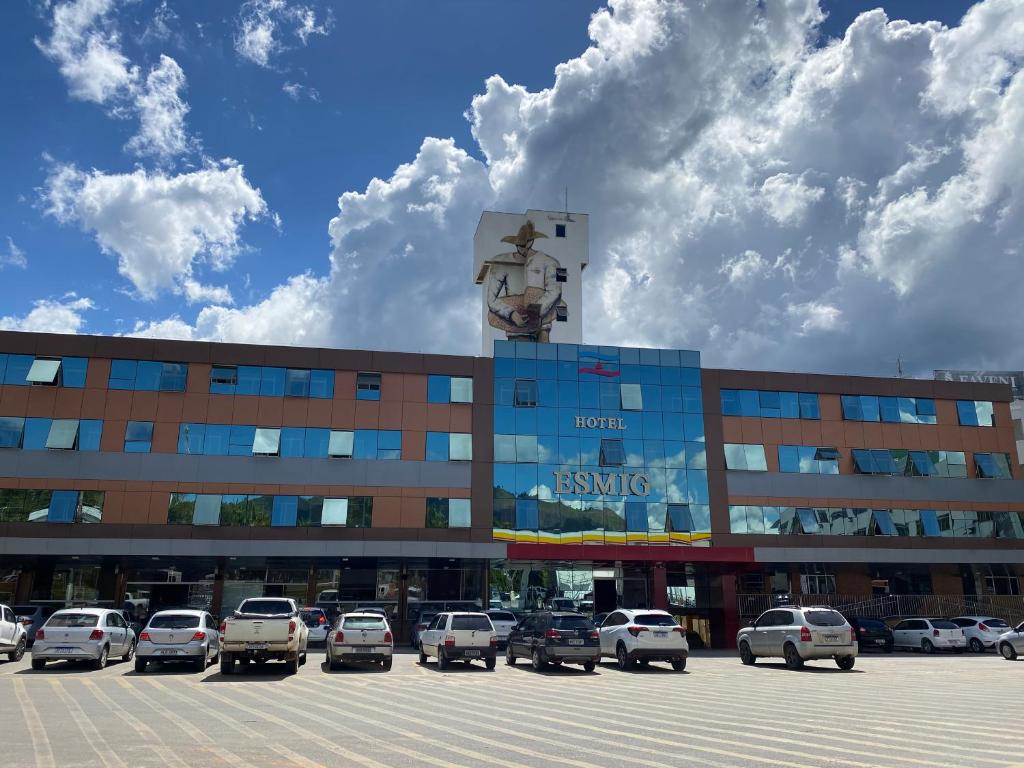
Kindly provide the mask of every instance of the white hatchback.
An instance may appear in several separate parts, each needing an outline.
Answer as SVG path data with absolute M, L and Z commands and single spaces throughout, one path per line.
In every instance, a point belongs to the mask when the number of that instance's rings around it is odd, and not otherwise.
M 336 670 L 341 663 L 354 662 L 370 662 L 381 663 L 383 670 L 388 671 L 392 668 L 393 646 L 393 634 L 386 619 L 377 613 L 356 612 L 343 615 L 339 617 L 333 630 L 328 633 L 326 640 L 326 661 L 329 669 Z
M 943 619 L 921 619 L 906 619 L 898 623 L 893 629 L 894 647 L 921 651 L 930 654 L 938 650 L 949 650 L 961 652 L 968 646 L 963 630 L 951 621 Z
M 208 612 L 198 610 L 180 609 L 159 611 L 152 616 L 140 634 L 135 656 L 135 672 L 144 672 L 150 663 L 180 662 L 190 663 L 198 673 L 205 671 L 209 662 L 219 658 L 219 635 L 217 622 Z
M 995 648 L 1001 635 L 1011 629 L 1010 625 L 1004 620 L 992 617 L 980 616 L 960 616 L 949 620 L 963 630 L 969 648 L 976 653 L 981 653 L 990 648 Z
M 677 624 L 673 617 L 663 610 L 651 609 L 636 610 L 620 609 L 608 615 L 599 627 L 601 656 L 616 658 L 619 668 L 625 671 L 637 662 L 646 666 L 650 661 L 663 661 L 671 663 L 673 670 L 680 671 L 685 669 L 689 650 L 684 628 Z
M 48 661 L 67 660 L 90 661 L 94 669 L 103 669 L 110 657 L 119 657 L 124 661 L 130 661 L 134 656 L 136 644 L 135 633 L 118 610 L 99 608 L 64 609 L 55 612 L 37 632 L 32 649 L 32 669 L 42 670 Z

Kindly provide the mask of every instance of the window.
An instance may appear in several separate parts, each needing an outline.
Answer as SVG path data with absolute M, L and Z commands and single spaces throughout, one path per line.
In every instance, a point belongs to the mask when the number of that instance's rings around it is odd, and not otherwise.
M 473 402 L 473 379 L 468 377 L 456 377 L 452 376 L 450 382 L 450 398 L 452 403 L 462 403 L 469 404 Z
M 235 394 L 235 389 L 238 382 L 238 367 L 214 366 L 211 368 L 210 383 L 210 393 L 219 394 Z
M 823 595 L 836 593 L 835 575 L 827 565 L 814 563 L 807 563 L 800 566 L 801 593 L 806 594 Z M 816 626 L 835 626 L 846 623 L 842 616 L 831 611 L 815 611 L 806 613 L 809 622 Z M 838 619 L 838 624 L 834 623 Z
M 52 421 L 49 435 L 46 442 L 46 449 L 74 450 L 77 446 L 79 423 L 78 419 L 56 419 Z
M 469 433 L 449 433 L 449 460 L 454 461 L 472 461 L 472 435 Z
M 620 406 L 623 410 L 640 411 L 643 409 L 643 400 L 641 384 L 629 383 L 620 383 Z
M 311 372 L 307 369 L 292 369 L 290 368 L 286 370 L 285 378 L 284 395 L 288 397 L 299 397 L 308 398 L 310 394 L 310 382 Z
M 556 238 L 566 238 L 566 229 L 567 229 L 565 224 L 555 224 L 555 234 Z
M 425 456 L 427 461 L 449 461 L 450 445 L 449 433 L 441 432 L 427 432 L 426 437 L 426 454 Z
M 298 496 L 275 496 L 272 503 L 271 522 L 271 527 L 295 527 L 297 523 L 298 501 Z
M 827 447 L 780 445 L 778 449 L 778 453 L 780 472 L 789 473 L 822 474 L 839 474 L 838 465 L 839 454 L 838 449 Z
M 892 518 L 890 510 L 882 510 L 876 509 L 871 511 L 872 519 L 874 524 L 869 534 L 877 535 L 894 536 L 898 534 Z
M 670 532 L 685 533 L 693 532 L 695 529 L 689 506 L 685 504 L 668 504 L 667 528 Z
M 428 497 L 426 501 L 426 528 L 469 528 L 471 523 L 470 499 L 453 499 Z
M 762 418 L 821 419 L 817 394 L 779 391 L 744 390 L 722 389 L 720 393 L 722 411 L 723 415 Z
M 1001 479 L 1011 479 L 1012 477 L 1009 454 L 1001 453 L 975 453 L 974 458 L 976 466 L 976 475 L 978 478 Z
M 36 358 L 33 362 L 31 367 L 26 377 L 26 381 L 31 384 L 49 385 L 52 386 L 59 385 L 60 381 L 59 377 L 61 364 L 61 359 L 56 359 Z
M 275 456 L 279 455 L 281 430 L 278 428 L 255 428 L 254 437 L 251 447 L 251 451 L 252 455 L 268 456 Z
M 726 470 L 767 471 L 766 459 L 763 445 L 757 444 L 725 444 Z
M 514 403 L 515 407 L 536 407 L 537 403 L 537 383 L 533 380 L 518 379 L 515 381 L 514 396 Z
M 331 525 L 346 526 L 348 521 L 348 498 L 325 498 L 323 502 L 321 524 L 325 526 Z
M 117 390 L 154 391 L 165 391 L 184 392 L 186 387 L 188 365 L 184 363 L 176 363 L 117 359 L 112 360 L 107 388 Z
M 558 322 L 567 322 L 568 316 L 567 307 L 563 305 L 559 304 L 555 306 L 556 320 Z
M 216 365 L 211 368 L 210 393 L 218 394 L 281 396 L 326 399 L 333 399 L 334 383 L 334 370 L 248 366 L 234 366 Z
M 556 282 L 567 282 L 567 268 L 556 268 Z
M 378 430 L 377 436 L 378 438 L 377 453 L 376 458 L 380 460 L 397 460 L 401 458 L 401 446 L 402 434 L 400 430 Z
M 600 445 L 600 451 L 599 462 L 600 466 L 623 466 L 626 462 L 626 457 L 623 445 L 623 441 L 619 439 L 602 439 Z
M 797 508 L 796 512 L 801 532 L 805 534 L 816 534 L 820 533 L 820 527 L 814 508 Z
M 194 525 L 219 525 L 220 521 L 221 503 L 222 498 L 221 495 L 208 494 L 195 494 L 193 518 L 190 522 Z
M 148 453 L 151 451 L 153 427 L 153 423 L 146 421 L 128 421 L 126 426 L 124 446 L 124 452 L 139 453 Z
M 959 424 L 965 426 L 994 426 L 994 413 L 992 401 L 972 401 L 956 400 Z
M 328 456 L 332 457 L 349 458 L 353 457 L 354 433 L 348 430 L 331 430 L 329 435 Z
M 357 386 L 356 397 L 360 400 L 380 400 L 381 376 L 379 373 L 357 373 Z
M 919 514 L 923 535 L 928 537 L 941 535 L 937 516 L 935 510 L 930 510 L 925 509 L 919 510 Z
M 0 448 L 13 448 L 17 449 L 22 447 L 22 436 L 25 424 L 25 419 L 18 417 L 0 417 Z

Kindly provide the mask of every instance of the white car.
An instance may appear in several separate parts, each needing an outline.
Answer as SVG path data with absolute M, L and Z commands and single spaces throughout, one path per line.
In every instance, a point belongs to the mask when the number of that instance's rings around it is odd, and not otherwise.
M 992 617 L 980 616 L 962 616 L 949 619 L 963 630 L 968 646 L 973 652 L 981 653 L 990 648 L 995 648 L 1000 636 L 1010 630 L 1010 625 L 1004 620 Z
M 0 605 L 0 653 L 7 653 L 10 661 L 15 662 L 22 660 L 27 644 L 27 633 L 25 627 L 8 605 Z
M 503 648 L 506 646 L 509 634 L 511 630 L 518 622 L 515 614 L 508 610 L 491 609 L 486 612 L 496 632 L 498 647 Z
M 300 617 L 309 630 L 308 639 L 309 644 L 317 643 L 315 644 L 325 643 L 330 629 L 330 625 L 326 613 L 323 609 L 314 607 L 303 607 L 300 612 Z
M 328 633 L 326 644 L 326 659 L 329 669 L 335 670 L 341 662 L 380 662 L 385 672 L 392 668 L 393 646 L 393 634 L 385 618 L 376 613 L 345 613 L 337 619 L 334 629 Z
M 671 663 L 673 670 L 680 671 L 685 669 L 689 650 L 684 628 L 678 625 L 670 613 L 655 609 L 619 609 L 608 615 L 599 627 L 601 656 L 616 658 L 620 670 L 627 670 L 638 661 L 645 666 L 652 661 L 663 661 Z
M 160 611 L 154 614 L 140 633 L 136 649 L 135 672 L 143 673 L 149 663 L 182 662 L 192 664 L 196 671 L 203 672 L 211 661 L 219 660 L 219 640 L 218 625 L 215 619 L 205 611 L 182 609 Z
M 32 669 L 42 670 L 48 661 L 67 660 L 90 661 L 94 669 L 103 669 L 110 657 L 119 657 L 126 662 L 132 660 L 136 646 L 136 635 L 119 611 L 111 609 L 95 608 L 63 609 L 55 612 L 37 632 L 32 649 Z
M 437 615 L 420 635 L 419 662 L 424 665 L 430 656 L 437 657 L 438 669 L 445 670 L 451 661 L 459 660 L 469 663 L 474 660 L 484 659 L 487 669 L 493 670 L 496 665 L 497 635 L 489 618 L 485 613 L 471 612 L 444 612 Z
M 943 619 L 921 619 L 906 619 L 898 623 L 893 629 L 894 647 L 921 651 L 930 654 L 938 650 L 949 650 L 961 652 L 968 646 L 963 630 L 951 621 Z
M 997 649 L 1004 658 L 1011 661 L 1016 659 L 1018 654 L 1024 654 L 1024 622 L 1009 631 L 1002 634 L 999 639 Z

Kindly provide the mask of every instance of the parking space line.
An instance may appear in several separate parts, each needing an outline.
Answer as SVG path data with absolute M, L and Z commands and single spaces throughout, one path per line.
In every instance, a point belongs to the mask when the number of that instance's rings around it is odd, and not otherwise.
M 20 702 L 22 711 L 32 742 L 37 768 L 55 768 L 54 756 L 49 740 L 35 704 L 32 698 L 27 691 L 23 680 L 16 678 L 13 683 L 15 694 L 14 700 Z
M 61 681 L 57 679 L 50 679 L 50 687 L 64 703 L 72 716 L 72 718 L 86 741 L 95 753 L 99 762 L 106 766 L 118 766 L 122 768 L 127 768 L 126 764 L 114 750 L 109 745 L 96 726 L 69 692 L 61 685 Z

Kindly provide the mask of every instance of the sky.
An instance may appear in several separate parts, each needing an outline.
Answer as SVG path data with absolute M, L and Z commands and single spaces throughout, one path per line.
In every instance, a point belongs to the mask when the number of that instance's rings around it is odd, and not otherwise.
M 591 216 L 591 254 L 585 278 L 584 340 L 594 343 L 699 349 L 708 366 L 882 375 L 927 375 L 934 368 L 1019 369 L 1024 362 L 1021 310 L 1024 228 L 1024 0 L 865 3 L 792 0 L 486 2 L 467 0 L 371 3 L 277 0 L 196 3 L 165 0 L 21 0 L 7 4 L 0 34 L 0 71 L 8 107 L 0 124 L 0 328 L 472 354 L 479 350 L 480 294 L 472 279 L 472 236 L 482 209 L 561 208 L 566 186 L 571 209 Z

